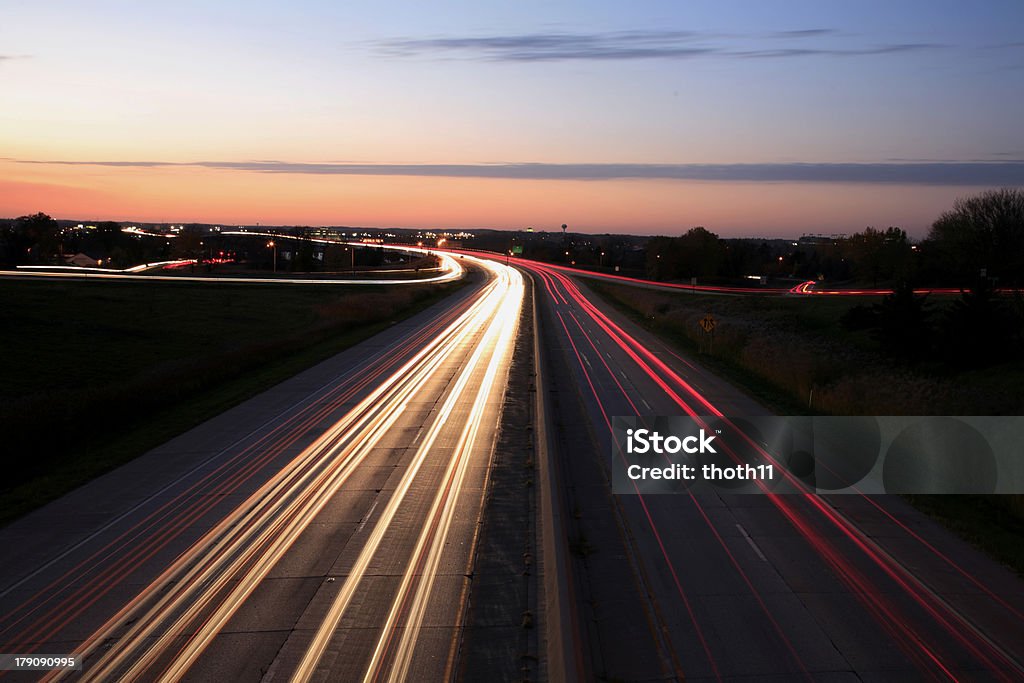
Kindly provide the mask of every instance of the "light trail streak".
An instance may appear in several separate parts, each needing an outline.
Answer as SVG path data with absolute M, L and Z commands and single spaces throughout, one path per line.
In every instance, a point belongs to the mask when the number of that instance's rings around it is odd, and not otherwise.
M 221 497 L 232 493 L 334 410 L 336 405 L 344 403 L 396 365 L 399 357 L 427 342 L 458 316 L 464 305 L 450 311 L 404 340 L 396 348 L 379 350 L 367 363 L 345 379 L 337 378 L 294 408 L 290 408 L 273 420 L 284 420 L 276 427 L 199 479 L 183 491 L 41 589 L 11 612 L 22 615 L 7 624 L 2 633 L 7 633 L 55 599 L 62 586 L 82 582 L 82 586 L 23 630 L 20 643 L 10 642 L 4 646 L 5 651 L 23 651 L 32 642 L 59 638 L 58 631 L 164 547 L 213 507 Z M 17 587 L 34 574 L 30 574 L 5 589 L 4 594 Z M 74 550 L 73 546 L 49 562 L 55 562 Z M 196 471 L 206 466 L 205 462 L 197 466 Z M 45 570 L 46 564 L 33 572 Z M 210 459 L 218 459 L 224 451 Z M 172 481 L 164 490 L 176 484 Z M 117 559 L 103 566 L 111 558 Z
M 488 401 L 492 400 L 499 371 L 507 361 L 514 343 L 519 313 L 524 294 L 521 276 L 515 271 L 507 270 L 517 294 L 505 299 L 488 332 L 496 352 L 490 356 L 484 378 L 480 385 L 468 420 L 461 434 L 446 476 L 447 485 L 437 494 L 429 518 L 435 523 L 424 528 L 414 552 L 416 562 L 409 564 L 384 631 L 364 680 L 368 682 L 376 679 L 389 643 L 397 628 L 402 607 L 409 611 L 401 632 L 401 638 L 395 649 L 395 659 L 388 680 L 394 683 L 407 680 L 415 646 L 426 611 L 428 600 L 455 512 L 455 507 L 470 459 L 470 452 L 476 443 Z M 419 576 L 415 591 L 407 607 L 409 586 Z
M 1024 621 L 1024 614 L 1006 601 L 1004 597 L 996 593 L 911 529 L 868 495 L 861 492 L 855 485 L 852 489 L 865 501 L 880 512 L 930 552 L 1019 620 Z M 837 510 L 828 505 L 829 510 L 843 520 L 841 524 L 845 533 L 854 533 L 858 535 L 860 542 L 874 544 L 851 522 Z M 792 293 L 816 294 L 845 294 L 845 290 L 817 292 L 808 289 L 814 285 L 814 281 L 807 281 L 793 288 Z M 933 599 L 940 599 L 912 573 L 906 572 L 904 578 L 915 585 L 915 593 L 930 593 Z M 914 289 L 915 294 L 943 293 L 947 294 L 958 293 L 962 290 L 944 289 Z M 662 344 L 663 349 L 681 362 L 692 367 L 692 363 L 675 352 L 666 345 Z M 874 290 L 860 293 L 877 295 L 891 293 L 891 290 Z M 984 634 L 971 627 L 978 636 L 988 640 Z M 1005 656 L 1001 656 L 1005 663 L 1009 663 Z M 566 286 L 576 287 L 569 281 Z M 589 340 L 581 324 L 581 330 Z M 634 413 L 640 414 L 633 405 Z M 888 564 L 893 564 L 895 560 L 890 559 Z M 625 393 L 620 384 L 616 381 L 620 389 Z M 786 474 L 786 468 L 782 467 L 782 471 Z M 875 552 L 881 551 L 876 547 Z M 1020 665 L 1013 665 L 1019 669 Z
M 811 279 L 789 288 L 783 287 L 757 287 L 698 285 L 651 280 L 588 270 L 552 263 L 517 259 L 516 264 L 548 278 L 552 272 L 580 278 L 608 281 L 654 289 L 672 290 L 691 293 L 734 295 L 757 295 L 772 296 L 795 295 L 858 296 L 883 296 L 894 293 L 892 289 L 878 288 L 863 288 L 833 289 L 817 288 L 818 283 Z M 915 294 L 958 295 L 964 292 L 964 288 L 944 287 L 925 287 L 913 289 Z M 505 255 L 475 250 L 458 250 L 457 253 L 471 253 L 494 259 L 504 259 Z M 999 293 L 1013 293 L 1011 289 L 997 289 Z M 543 275 L 545 269 L 549 272 Z
M 551 272 L 577 277 L 612 281 L 652 288 L 657 288 L 697 293 L 740 295 L 756 294 L 767 295 L 781 295 L 792 292 L 786 288 L 717 286 L 713 285 L 696 285 L 649 280 L 588 270 L 546 262 L 532 261 L 520 258 L 515 261 L 516 265 L 531 270 L 540 270 L 547 269 Z M 454 253 L 474 254 L 482 258 L 488 258 L 496 260 L 505 260 L 505 255 L 478 250 L 461 249 L 463 250 L 450 250 Z
M 438 369 L 468 344 L 475 344 L 476 355 L 491 354 L 485 380 L 488 398 L 494 398 L 494 369 L 507 360 L 523 295 L 520 275 L 509 270 L 488 284 L 474 303 L 353 409 L 202 538 L 128 604 L 88 638 L 79 652 L 85 657 L 96 654 L 99 658 L 86 669 L 85 680 L 148 676 L 159 670 L 161 680 L 175 680 L 184 674 L 311 521 L 404 412 L 411 399 L 437 376 Z M 480 426 L 485 400 L 478 399 L 465 432 L 467 449 Z M 112 637 L 118 641 L 117 649 L 99 654 L 97 647 Z M 181 635 L 188 635 L 184 646 L 175 646 Z M 484 264 L 494 272 L 500 269 Z
M 123 269 L 77 266 L 38 265 L 40 266 L 24 265 L 16 266 L 17 270 L 33 272 L 44 271 L 56 271 L 68 273 L 98 273 L 115 274 L 136 273 L 151 269 L 187 265 L 196 263 L 196 259 L 180 259 L 145 263 Z
M 968 630 L 992 647 L 995 657 L 1000 660 L 1000 665 L 1021 670 L 1020 664 L 1011 661 L 1004 652 L 983 633 L 965 621 L 961 615 L 952 612 L 948 605 L 943 604 L 945 613 L 952 613 L 957 623 L 948 620 L 930 604 L 926 601 L 919 600 L 916 596 L 927 595 L 933 603 L 942 600 L 917 577 L 892 558 L 885 555 L 876 544 L 872 541 L 854 524 L 844 516 L 812 494 L 807 494 L 812 506 L 816 508 L 821 507 L 826 517 L 845 534 L 851 537 L 881 567 L 899 583 L 904 583 L 908 593 L 914 596 L 916 601 L 952 634 L 980 659 L 994 666 L 991 660 L 970 642 L 964 641 L 961 635 L 964 629 Z M 853 487 L 854 491 L 867 501 L 935 555 L 1020 620 L 1024 620 L 1024 615 L 1005 600 L 917 534 L 867 495 L 859 492 L 857 488 Z M 579 293 L 579 291 L 571 281 L 567 281 L 562 284 L 580 294 L 579 303 L 609 322 L 607 318 Z M 789 474 L 786 468 L 765 452 L 756 444 L 748 440 L 748 442 L 775 464 L 791 483 L 798 484 Z M 916 294 L 938 293 L 959 293 L 961 290 L 929 290 L 915 290 Z M 690 362 L 677 354 L 666 346 L 665 349 L 680 361 L 692 366 Z M 816 293 L 805 290 L 814 283 L 810 281 L 797 286 L 804 289 L 803 293 Z M 858 292 L 864 294 L 884 294 L 892 290 L 873 290 L 869 292 Z M 589 337 L 580 325 L 581 331 L 589 342 Z M 699 393 L 691 390 L 692 394 L 703 400 Z M 650 369 L 638 360 L 638 362 L 644 370 Z M 840 291 L 823 293 L 846 293 Z M 625 391 L 616 380 L 620 390 Z M 685 410 L 689 411 L 688 406 L 683 406 Z M 638 342 L 633 341 L 635 345 L 640 346 Z M 716 410 L 715 414 L 721 416 Z
M 807 500 L 848 537 L 886 573 L 912 596 L 917 603 L 979 659 L 994 669 L 1008 666 L 1021 671 L 1020 664 L 1010 661 L 1005 653 L 974 627 L 943 603 L 941 612 L 934 603 L 940 599 L 912 573 L 892 558 L 881 553 L 879 548 L 855 525 L 815 495 L 808 493 Z M 999 596 L 914 533 L 866 495 L 859 494 L 895 522 L 948 564 L 1020 619 L 1023 615 Z M 561 284 L 574 292 L 573 297 L 593 316 L 600 316 L 603 321 L 614 326 L 612 322 L 582 295 L 572 282 L 567 280 Z M 723 415 L 666 366 L 659 364 L 660 369 L 678 382 L 717 416 Z M 993 654 L 1000 663 L 999 667 L 974 644 L 963 638 L 964 629 L 971 632 L 993 650 Z M 791 484 L 800 484 L 789 475 L 787 469 L 748 438 L 748 442 L 779 468 Z M 961 290 L 915 290 L 915 293 L 959 293 Z M 630 338 L 633 346 L 645 352 L 648 357 L 655 359 L 641 344 Z M 854 293 L 875 295 L 889 292 L 889 290 L 873 290 Z M 819 548 L 825 557 L 831 557 L 832 551 L 820 544 Z M 772 494 L 771 498 L 778 507 L 788 504 Z M 670 393 L 687 412 L 695 417 L 690 408 L 680 402 L 674 393 Z M 660 383 L 660 379 L 649 372 L 649 367 L 637 360 L 639 365 Z M 609 331 L 610 336 L 621 345 L 621 338 Z M 938 663 L 937 657 L 929 657 Z M 841 291 L 824 293 L 846 293 Z M 926 600 L 921 597 L 926 596 L 931 600 Z M 810 282 L 800 286 L 814 284 Z
M 674 564 L 669 556 L 660 534 L 654 523 L 645 500 L 637 488 L 636 483 L 632 482 L 633 488 L 649 524 L 667 567 L 672 577 L 674 586 L 682 601 L 700 642 L 701 646 L 714 675 L 717 680 L 722 680 L 718 665 L 712 653 L 707 639 L 704 634 L 688 596 L 683 587 Z M 611 421 L 590 374 L 582 362 L 582 358 L 561 314 L 556 312 L 571 347 L 599 409 L 609 433 L 612 433 Z M 675 662 L 677 658 L 673 652 L 672 658 Z
M 717 664 L 685 590 L 684 590 L 674 563 L 670 557 L 658 528 L 653 519 L 644 496 L 640 492 L 635 482 L 631 482 L 636 497 L 639 503 L 671 576 L 677 592 L 682 600 L 688 616 L 697 634 L 708 661 L 717 680 L 722 680 Z M 712 524 L 705 514 L 697 499 L 691 494 L 691 498 L 718 541 L 742 576 L 764 612 L 772 623 L 778 635 L 805 675 L 809 677 L 806 668 L 788 639 L 761 599 Z M 581 368 L 601 412 L 609 432 L 612 432 L 611 422 L 601 399 L 596 390 L 590 374 L 581 364 Z M 636 407 L 621 384 L 616 378 L 602 357 L 602 362 L 626 400 L 638 415 Z M 593 346 L 593 342 L 581 323 L 574 314 L 570 314 L 586 340 Z M 562 316 L 557 313 L 571 345 L 578 357 L 578 352 Z
M 806 678 L 810 679 L 810 674 L 792 643 L 759 594 L 748 576 L 711 521 L 696 496 L 691 493 L 689 498 L 735 569 L 749 590 L 791 656 Z M 639 491 L 635 483 L 633 483 L 635 494 L 639 500 L 674 577 L 678 581 L 675 569 L 668 557 L 656 527 L 653 522 L 643 496 Z M 605 369 L 636 415 L 641 415 L 625 389 L 601 354 L 597 353 Z M 569 313 L 590 346 L 597 352 L 597 348 L 581 322 L 574 314 Z M 691 616 L 695 627 L 700 632 L 689 603 L 680 585 L 678 589 Z M 562 323 L 571 344 L 575 346 L 563 321 Z M 667 463 L 672 464 L 667 454 L 663 456 Z M 606 414 L 605 419 L 610 432 L 611 426 Z M 593 391 L 593 383 L 587 374 L 589 384 Z M 606 413 L 602 405 L 602 413 Z
M 510 353 L 523 296 L 522 279 L 517 272 L 508 269 L 498 274 L 501 286 L 496 295 L 497 312 L 489 311 L 486 316 L 489 322 L 483 338 L 477 345 L 452 390 L 445 399 L 437 419 L 432 424 L 417 452 L 410 467 L 406 470 L 348 574 L 346 579 L 309 644 L 291 680 L 295 683 L 309 680 L 369 566 L 398 510 L 441 430 L 460 402 L 484 356 L 488 354 L 486 372 L 473 402 L 471 411 L 447 470 L 446 481 L 456 477 L 455 483 L 440 489 L 428 519 L 434 520 L 443 505 L 444 524 L 433 527 L 443 529 L 438 543 L 429 523 L 425 526 L 413 555 L 419 557 L 430 542 L 431 558 L 443 548 L 443 536 L 451 521 L 451 510 L 458 493 L 468 460 L 468 454 L 480 425 L 486 401 L 493 396 L 495 375 Z M 414 563 L 410 562 L 384 628 L 384 636 L 389 637 L 399 615 L 398 605 L 402 604 L 413 578 Z M 412 640 L 420 628 L 417 624 L 413 634 L 408 627 L 398 652 L 412 654 Z M 429 591 L 436 562 L 431 562 L 425 570 L 428 578 L 418 596 Z M 379 643 L 372 660 L 371 671 L 380 664 L 383 645 Z
M 450 282 L 462 278 L 464 270 L 459 262 L 448 253 L 436 253 L 441 262 L 440 273 L 429 277 L 413 278 L 294 278 L 231 276 L 220 277 L 185 275 L 178 276 L 164 275 L 143 275 L 132 269 L 121 272 L 111 272 L 104 269 L 100 272 L 76 268 L 74 272 L 65 272 L 66 267 L 46 267 L 48 271 L 19 269 L 14 271 L 0 270 L 0 277 L 29 278 L 27 277 L 98 279 L 120 281 L 156 281 L 231 284 L 377 285 L 422 284 Z M 398 245 L 372 245 L 383 249 L 428 254 L 432 251 L 418 247 Z M 354 242 L 354 246 L 368 246 Z
M 119 639 L 119 648 L 115 655 L 105 657 L 89 669 L 87 679 L 102 680 L 126 662 L 131 662 L 130 674 L 150 665 L 169 646 L 168 635 L 175 635 L 212 601 L 212 588 L 221 587 L 250 560 L 258 562 L 245 575 L 218 616 L 226 620 L 272 566 L 250 549 L 266 547 L 263 557 L 277 559 L 294 541 L 297 535 L 322 507 L 394 421 L 396 410 L 410 393 L 419 388 L 429 375 L 430 365 L 419 376 L 399 387 L 387 399 L 397 400 L 384 415 L 374 415 L 372 404 L 383 396 L 372 395 L 309 448 L 288 468 L 265 485 L 231 516 L 210 532 L 197 549 L 187 553 L 149 588 L 154 596 L 163 584 L 173 582 L 175 590 L 167 594 L 142 618 L 136 617 L 129 633 Z M 133 649 L 145 647 L 147 637 L 160 626 L 165 616 L 183 608 L 185 613 L 174 621 L 176 629 L 165 629 L 165 637 L 140 656 Z M 183 654 L 190 660 L 208 642 L 210 627 L 222 624 L 207 621 L 205 631 L 198 639 L 194 636 L 189 642 L 194 644 Z M 108 622 L 108 632 L 91 638 L 90 646 L 110 636 L 134 605 L 130 604 L 124 612 Z M 317 456 L 328 462 L 326 469 L 317 476 L 305 468 Z M 281 510 L 275 502 L 290 493 L 296 501 Z M 342 451 L 334 441 L 339 438 L 348 444 Z M 187 569 L 194 555 L 199 559 L 191 570 Z M 180 579 L 171 579 L 179 571 L 186 571 Z M 207 587 L 209 581 L 217 581 L 216 585 Z
M 1004 652 L 924 586 L 920 579 L 888 555 L 880 552 L 868 538 L 846 518 L 839 515 L 815 495 L 807 494 L 799 499 L 807 502 L 812 510 L 836 528 L 916 605 L 978 661 L 1001 680 L 1012 680 L 1007 671 L 1020 671 L 1020 665 L 1008 658 Z M 944 660 L 907 619 L 883 599 L 883 591 L 876 588 L 866 575 L 853 567 L 843 552 L 811 527 L 809 521 L 783 496 L 768 494 L 772 503 L 815 549 L 841 580 L 852 588 L 858 600 L 877 618 L 892 637 L 923 670 L 931 668 L 944 677 L 957 678 Z M 613 322 L 585 298 L 572 281 L 545 265 L 519 263 L 540 274 L 550 294 L 553 287 L 547 279 L 553 277 L 574 302 L 636 363 L 639 368 L 688 414 L 701 421 L 698 411 L 689 406 L 689 399 L 697 401 L 701 411 L 720 417 L 722 413 L 652 353 Z M 673 578 L 678 579 L 647 506 L 639 500 Z M 577 353 L 580 369 L 584 374 L 610 431 L 607 414 L 585 364 Z M 799 658 L 772 615 L 768 616 L 799 664 Z M 555 311 L 571 344 L 575 346 L 562 316 Z M 684 395 L 678 394 L 669 386 L 669 382 L 684 389 Z M 633 405 L 621 384 L 615 379 L 616 384 L 629 403 Z M 676 585 L 685 605 L 687 601 L 680 585 Z M 585 338 L 589 338 L 580 321 L 576 320 Z M 753 590 L 745 574 L 741 571 L 743 580 Z M 738 564 L 730 554 L 731 563 L 738 568 Z M 780 468 L 784 475 L 790 476 L 786 468 Z M 764 452 L 758 445 L 751 441 L 751 445 Z M 713 533 L 718 534 L 706 519 Z
M 964 637 L 964 632 L 977 632 L 959 614 L 950 612 L 947 605 L 936 605 L 927 597 L 934 597 L 912 573 L 889 557 L 876 552 L 860 530 L 838 515 L 815 495 L 808 493 L 805 497 L 809 504 L 830 521 L 930 616 L 979 660 L 994 672 L 1001 672 L 1007 666 L 1019 669 L 1019 665 L 1010 662 L 998 648 L 991 653 L 1001 662 L 999 666 L 974 643 Z M 877 596 L 866 607 L 878 616 L 886 627 L 894 623 L 903 623 L 903 628 L 891 631 L 894 640 L 908 642 L 946 675 L 950 672 L 939 656 L 892 607 L 881 603 L 881 591 L 873 590 L 870 581 L 861 573 L 853 569 L 843 558 L 842 553 L 825 539 L 811 532 L 793 505 L 782 497 L 769 494 L 769 499 L 802 533 L 841 578 L 855 588 L 855 595 L 866 604 L 872 596 Z M 664 388 L 663 379 L 650 372 L 649 366 L 637 360 L 632 350 L 622 344 L 623 338 L 628 339 L 628 345 L 638 350 L 655 363 L 661 372 L 672 379 L 714 414 L 721 417 L 721 413 L 638 342 L 623 331 L 588 301 L 569 280 L 562 284 L 600 326 L 637 361 L 639 366 Z M 700 420 L 699 416 L 672 391 L 666 392 L 690 415 Z M 777 464 L 773 457 L 748 438 L 748 442 L 772 463 Z M 778 468 L 791 483 L 799 484 L 781 464 Z M 991 648 L 992 643 L 982 638 L 983 646 Z M 619 334 L 609 331 L 610 324 Z
M 828 289 L 818 288 L 816 281 L 810 280 L 801 283 L 788 290 L 788 294 L 799 295 L 830 296 L 884 296 L 893 294 L 894 290 L 882 288 L 834 289 Z M 932 288 L 916 288 L 912 290 L 915 295 L 927 295 L 931 294 L 942 295 L 958 295 L 966 291 L 962 288 L 934 287 Z M 999 289 L 1000 294 L 1011 291 Z

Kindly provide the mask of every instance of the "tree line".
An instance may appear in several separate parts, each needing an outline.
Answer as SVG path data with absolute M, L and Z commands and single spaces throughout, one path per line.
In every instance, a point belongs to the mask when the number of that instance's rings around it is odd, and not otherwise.
M 11 266 L 24 265 L 57 265 L 64 258 L 79 252 L 87 252 L 100 258 L 108 265 L 121 268 L 141 263 L 169 259 L 176 248 L 162 240 L 141 240 L 123 232 L 121 224 L 111 221 L 99 222 L 89 230 L 64 227 L 56 220 L 44 213 L 40 212 L 7 221 L 0 221 L 0 264 Z
M 696 227 L 677 237 L 654 237 L 646 244 L 646 275 L 657 280 L 685 280 L 692 277 L 733 279 L 759 275 L 846 282 L 873 286 L 907 284 L 922 286 L 973 287 L 981 278 L 1000 287 L 1019 288 L 1024 282 L 1024 190 L 1004 188 L 959 199 L 934 222 L 924 240 L 914 243 L 903 229 L 892 225 L 884 230 L 870 227 L 848 236 L 799 240 L 796 244 L 779 240 L 724 239 L 703 227 Z
M 850 236 L 801 240 L 796 243 L 780 240 L 724 239 L 703 227 L 696 227 L 677 237 L 651 237 L 642 248 L 629 236 L 592 237 L 579 244 L 564 238 L 545 241 L 531 239 L 525 243 L 524 256 L 588 267 L 611 268 L 664 281 L 685 281 L 691 278 L 737 280 L 752 276 L 779 276 L 878 286 L 906 283 L 917 286 L 974 287 L 980 278 L 1006 289 L 1024 286 L 1024 190 L 1003 188 L 956 200 L 951 209 L 938 216 L 925 239 L 914 244 L 903 229 L 893 226 L 883 229 L 869 227 Z M 85 250 L 103 254 L 109 264 L 120 267 L 172 257 L 201 258 L 228 247 L 218 235 L 205 232 L 200 226 L 186 225 L 176 241 L 142 240 L 122 232 L 120 224 L 106 220 L 87 232 L 63 228 L 47 214 L 37 213 L 0 223 L 0 263 L 8 265 L 55 263 L 62 256 Z M 313 244 L 303 242 L 296 246 L 292 267 L 310 270 L 322 268 L 328 260 L 335 267 L 343 267 L 344 253 L 332 253 L 313 259 Z M 267 260 L 269 254 L 248 248 L 250 258 Z M 294 234 L 301 235 L 306 231 L 297 227 Z

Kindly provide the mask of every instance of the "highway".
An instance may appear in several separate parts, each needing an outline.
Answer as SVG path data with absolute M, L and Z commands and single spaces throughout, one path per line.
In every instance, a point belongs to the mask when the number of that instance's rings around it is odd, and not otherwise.
M 292 284 L 328 286 L 365 285 L 429 284 L 455 281 L 463 277 L 463 269 L 458 260 L 447 254 L 438 252 L 439 264 L 435 274 L 416 274 L 412 277 L 394 277 L 395 273 L 404 274 L 403 270 L 384 270 L 370 271 L 375 275 L 389 275 L 389 277 L 300 277 L 288 276 L 274 277 L 239 276 L 165 275 L 153 274 L 162 269 L 173 269 L 196 262 L 192 260 L 180 260 L 145 264 L 121 270 L 71 266 L 18 266 L 16 270 L 0 270 L 0 277 L 19 279 L 37 278 L 46 279 L 98 279 L 120 281 L 162 281 L 237 284 Z M 373 245 L 378 248 L 417 254 L 432 254 L 430 250 L 415 246 L 403 245 Z M 354 249 L 367 246 L 361 243 L 332 240 L 314 240 L 323 243 L 342 244 Z
M 613 417 L 671 415 L 725 416 L 764 415 L 766 409 L 609 309 L 563 269 L 520 260 L 537 285 L 556 431 L 572 568 L 571 600 L 576 609 L 569 627 L 578 664 L 587 679 L 648 680 L 1018 680 L 1024 675 L 1024 584 L 893 497 L 723 494 L 612 495 L 609 479 Z
M 473 548 L 524 291 L 522 276 L 513 269 L 478 261 L 474 284 L 441 304 L 239 406 L 0 531 L 6 551 L 0 564 L 0 652 L 75 652 L 83 658 L 82 672 L 50 672 L 41 680 L 265 680 L 269 681 L 445 679 L 453 671 L 466 604 Z
M 474 563 L 513 349 L 523 335 L 535 335 L 538 474 L 539 624 L 538 672 L 541 679 L 692 681 L 1022 680 L 1024 670 L 1024 583 L 893 497 L 711 494 L 614 495 L 609 481 L 614 416 L 682 415 L 720 417 L 768 414 L 763 406 L 613 311 L 564 268 L 466 254 L 447 258 L 472 267 L 471 283 L 447 300 L 266 392 L 0 530 L 0 653 L 76 653 L 84 659 L 81 672 L 7 673 L 3 680 L 435 681 L 457 679 L 474 580 Z M 520 326 L 521 312 L 535 302 L 535 330 Z
M 848 296 L 881 297 L 893 293 L 893 289 L 854 287 L 832 287 L 813 280 L 801 282 L 791 287 L 690 284 L 651 280 L 546 262 L 545 267 L 549 273 L 557 273 L 578 279 L 603 281 L 613 284 L 620 284 L 649 289 L 682 293 L 740 296 Z M 937 287 L 925 287 L 912 290 L 918 295 L 940 295 L 944 296 L 959 295 L 963 292 L 963 288 Z M 1001 294 L 1013 294 L 1011 289 L 997 289 Z M 469 253 L 484 254 L 484 252 L 464 252 Z

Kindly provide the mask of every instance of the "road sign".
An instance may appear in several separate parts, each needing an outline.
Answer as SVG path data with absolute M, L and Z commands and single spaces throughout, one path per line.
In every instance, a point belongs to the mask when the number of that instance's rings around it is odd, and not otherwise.
M 511 250 L 513 255 L 520 255 L 523 253 L 523 249 L 522 245 L 513 245 Z
M 703 329 L 705 333 L 712 333 L 716 325 L 716 321 L 714 317 L 708 312 L 699 322 L 699 326 Z

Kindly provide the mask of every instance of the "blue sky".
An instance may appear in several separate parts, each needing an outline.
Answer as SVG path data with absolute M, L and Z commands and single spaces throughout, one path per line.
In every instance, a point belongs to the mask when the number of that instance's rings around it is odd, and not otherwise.
M 46 210 L 26 203 L 52 197 L 56 213 L 92 211 L 123 218 L 241 222 L 294 215 L 293 222 L 519 227 L 520 223 L 569 222 L 591 229 L 670 233 L 699 223 L 723 233 L 849 230 L 896 221 L 919 233 L 956 197 L 994 185 L 1019 185 L 1024 154 L 1024 3 L 880 2 L 500 3 L 249 3 L 9 2 L 0 12 L 0 147 L 0 212 Z M 813 207 L 813 216 L 780 207 L 780 198 Z M 467 193 L 494 198 L 490 211 L 484 201 L 451 202 Z M 388 164 L 361 175 L 352 165 Z M 210 182 L 222 185 L 219 202 L 209 195 Z

